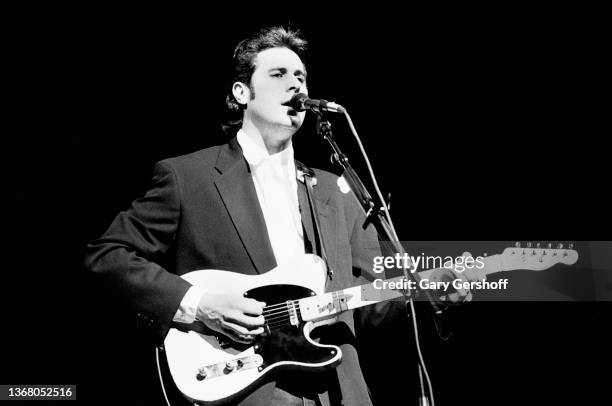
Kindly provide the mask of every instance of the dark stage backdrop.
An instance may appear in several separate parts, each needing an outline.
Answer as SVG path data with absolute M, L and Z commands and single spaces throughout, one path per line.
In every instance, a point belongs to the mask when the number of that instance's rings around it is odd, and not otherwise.
M 601 55 L 597 44 L 598 28 L 570 10 L 523 11 L 362 9 L 356 14 L 323 12 L 280 17 L 238 8 L 228 13 L 207 11 L 31 9 L 10 14 L 11 84 L 17 88 L 9 114 L 14 121 L 5 151 L 7 194 L 11 207 L 5 214 L 10 243 L 6 247 L 7 267 L 2 285 L 3 343 L 0 384 L 76 384 L 81 403 L 119 402 L 156 404 L 160 394 L 153 371 L 152 353 L 133 328 L 133 321 L 112 293 L 95 286 L 81 267 L 83 245 L 103 232 L 115 215 L 146 190 L 154 162 L 224 141 L 219 130 L 233 47 L 245 34 L 263 26 L 282 24 L 301 29 L 311 45 L 307 61 L 311 96 L 336 101 L 348 108 L 370 156 L 385 195 L 391 194 L 392 215 L 402 240 L 498 240 L 502 243 L 465 244 L 475 254 L 486 249 L 496 251 L 516 240 L 600 240 L 609 199 L 603 196 L 610 182 L 603 177 L 610 150 L 603 147 L 597 120 L 603 110 L 591 97 L 599 83 Z M 443 343 L 437 338 L 423 308 L 422 341 L 439 404 L 495 404 L 508 401 L 565 403 L 571 399 L 595 400 L 606 394 L 603 377 L 610 375 L 610 348 L 605 337 L 612 311 L 607 303 L 581 302 L 554 303 L 472 303 L 454 312 L 455 338 Z M 414 404 L 417 391 L 412 335 L 402 320 L 360 338 L 371 347 L 362 354 L 375 398 L 382 404 Z M 311 166 L 332 170 L 327 145 L 314 134 L 314 120 L 310 116 L 295 138 L 296 157 Z M 365 180 L 364 166 L 344 121 L 336 116 L 332 120 L 338 141 Z

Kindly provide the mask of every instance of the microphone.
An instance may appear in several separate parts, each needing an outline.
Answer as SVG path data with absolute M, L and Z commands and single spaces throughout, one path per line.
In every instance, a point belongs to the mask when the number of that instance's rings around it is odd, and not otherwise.
M 324 112 L 344 113 L 345 109 L 341 105 L 321 99 L 311 99 L 306 95 L 302 93 L 298 93 L 292 97 L 289 101 L 283 104 L 284 105 L 289 106 L 299 112 L 309 109 L 317 113 Z

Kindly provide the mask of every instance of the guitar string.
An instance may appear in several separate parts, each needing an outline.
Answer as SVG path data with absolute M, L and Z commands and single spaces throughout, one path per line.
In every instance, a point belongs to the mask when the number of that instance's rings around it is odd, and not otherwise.
M 279 308 L 285 307 L 288 305 L 288 302 L 282 302 L 284 303 L 280 303 L 264 307 L 264 311 L 269 310 L 275 310 Z M 296 304 L 300 302 L 296 300 L 297 301 L 290 301 L 289 303 L 293 303 Z
M 263 313 L 264 315 L 269 314 L 276 314 L 280 312 L 289 311 L 290 308 L 293 307 L 297 310 L 300 310 L 300 305 L 299 300 L 298 300 L 288 303 L 284 303 L 282 304 L 283 306 L 279 308 L 271 309 L 273 310 L 267 310 L 265 307 Z
M 273 309 L 276 310 L 281 310 L 272 313 L 264 314 L 264 318 L 266 319 L 266 323 L 270 329 L 276 329 L 284 326 L 291 325 L 291 320 L 290 311 L 287 307 L 284 309 Z M 295 307 L 296 312 L 300 311 L 299 301 L 294 301 L 292 302 Z M 289 304 L 284 303 L 285 307 Z M 273 315 L 275 317 L 269 317 Z
M 271 321 L 286 317 L 290 317 L 290 313 L 288 312 L 284 313 L 282 313 L 271 317 L 267 316 L 263 316 L 266 321 Z
M 275 309 L 271 311 L 267 312 L 263 312 L 262 314 L 264 315 L 269 314 L 277 314 L 279 312 L 284 312 L 288 310 L 289 309 L 285 307 L 280 309 Z
M 269 307 L 264 308 L 263 313 L 264 314 L 269 313 L 267 314 L 271 314 L 271 312 L 280 311 L 278 310 L 282 311 L 286 309 L 291 304 L 285 303 L 278 305 L 274 305 L 275 307 L 278 306 L 282 306 L 274 309 L 269 309 Z M 299 309 L 299 301 L 293 301 L 292 303 L 295 307 Z
M 271 316 L 284 313 L 288 313 L 289 311 L 289 309 L 281 309 L 281 310 L 274 312 L 267 313 L 263 313 L 264 317 L 269 316 Z
M 265 318 L 265 323 L 268 324 L 273 324 L 281 322 L 286 322 L 291 320 L 291 318 L 289 314 L 285 314 L 285 315 L 278 316 L 274 318 Z
M 290 317 L 290 313 L 282 313 L 284 314 L 280 314 L 273 316 L 275 317 L 264 317 L 266 321 L 266 322 L 275 320 L 283 318 L 288 318 Z
M 283 311 L 282 311 L 271 314 L 264 315 L 264 318 L 270 320 L 280 317 L 287 316 L 291 315 L 289 310 L 285 310 Z M 299 312 L 299 308 L 295 310 Z
M 281 314 L 290 313 L 290 310 L 288 309 L 282 309 L 275 312 L 263 313 L 262 315 L 265 317 L 275 316 Z M 297 308 L 296 310 L 298 310 Z
M 264 318 L 267 321 L 271 321 L 280 318 L 285 317 L 289 317 L 291 313 L 287 312 L 282 312 L 274 315 L 265 315 Z
M 275 317 L 280 315 L 292 313 L 288 310 L 281 310 L 281 311 L 274 313 L 266 314 L 262 315 L 267 319 L 269 317 Z

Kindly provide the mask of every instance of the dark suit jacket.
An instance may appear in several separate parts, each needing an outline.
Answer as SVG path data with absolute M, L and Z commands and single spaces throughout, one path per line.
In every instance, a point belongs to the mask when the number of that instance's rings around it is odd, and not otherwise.
M 133 202 L 130 208 L 117 216 L 103 237 L 90 243 L 87 248 L 86 266 L 112 283 L 134 307 L 138 313 L 150 320 L 158 339 L 163 340 L 171 325 L 174 314 L 190 285 L 178 276 L 197 269 L 222 269 L 247 274 L 263 273 L 276 266 L 264 220 L 247 164 L 235 138 L 229 143 L 159 162 L 155 167 L 152 185 L 145 196 Z M 373 227 L 363 228 L 364 214 L 353 195 L 339 192 L 336 175 L 315 169 L 317 180 L 314 193 L 329 263 L 334 271 L 334 277 L 326 284 L 328 292 L 372 280 L 366 274 L 372 267 L 371 257 L 379 254 L 377 237 Z M 341 345 L 344 360 L 336 370 L 339 390 L 329 396 L 333 399 L 340 398 L 347 405 L 371 404 L 360 368 L 355 347 L 353 314 L 345 312 L 337 325 L 322 328 L 321 340 Z M 316 246 L 312 219 L 303 183 L 298 182 L 300 205 L 307 243 Z M 267 404 L 275 384 L 270 382 L 245 400 L 243 404 Z

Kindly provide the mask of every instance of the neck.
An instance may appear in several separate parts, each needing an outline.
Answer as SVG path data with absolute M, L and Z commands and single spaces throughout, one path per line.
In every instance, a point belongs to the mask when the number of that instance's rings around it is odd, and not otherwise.
M 264 146 L 270 155 L 275 154 L 284 150 L 289 147 L 293 133 L 290 130 L 284 129 L 262 128 L 262 126 L 258 126 L 249 120 L 244 120 L 241 128 L 247 136 L 259 144 Z

